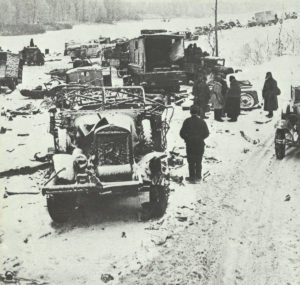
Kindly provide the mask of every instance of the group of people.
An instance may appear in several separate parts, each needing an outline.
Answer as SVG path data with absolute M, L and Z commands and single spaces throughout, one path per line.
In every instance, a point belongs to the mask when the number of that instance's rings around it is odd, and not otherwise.
M 205 51 L 203 52 L 201 48 L 196 45 L 198 44 L 190 44 L 184 51 L 187 62 L 196 62 L 200 60 L 201 58 L 210 55 Z
M 205 146 L 204 140 L 209 136 L 209 129 L 204 119 L 208 117 L 204 116 L 210 99 L 214 110 L 214 119 L 223 123 L 222 117 L 226 114 L 230 118 L 229 122 L 236 122 L 240 112 L 240 104 L 241 90 L 238 82 L 234 76 L 230 76 L 230 86 L 228 89 L 226 82 L 220 77 L 215 75 L 212 84 L 211 91 L 208 87 L 205 76 L 200 75 L 193 86 L 194 104 L 190 109 L 191 117 L 187 118 L 183 123 L 180 133 L 181 138 L 185 141 L 189 173 L 189 177 L 185 179 L 192 183 L 200 182 L 202 178 L 202 162 Z M 262 94 L 264 101 L 264 110 L 268 112 L 267 117 L 272 118 L 273 116 L 273 111 L 278 109 L 278 101 L 277 97 L 281 92 L 277 85 L 277 83 L 270 72 L 267 72 L 263 89 Z
M 230 119 L 229 122 L 236 122 L 240 113 L 240 104 L 241 90 L 239 84 L 234 76 L 230 76 L 230 87 L 228 88 L 226 81 L 222 77 L 218 75 L 213 75 L 213 80 L 211 83 L 211 91 L 208 85 L 205 75 L 199 74 L 197 80 L 195 80 L 192 93 L 194 96 L 194 103 L 198 108 L 200 117 L 204 119 L 208 118 L 205 115 L 206 111 L 208 111 L 208 104 L 210 100 L 214 111 L 214 118 L 216 121 L 223 122 L 222 116 L 223 117 L 227 115 Z

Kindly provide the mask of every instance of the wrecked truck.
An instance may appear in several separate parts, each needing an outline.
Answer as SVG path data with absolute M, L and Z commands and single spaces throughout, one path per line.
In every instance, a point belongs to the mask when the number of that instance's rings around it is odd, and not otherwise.
M 144 86 L 146 90 L 160 90 L 176 92 L 180 90 L 180 86 L 186 79 L 186 75 L 182 68 L 184 53 L 184 36 L 165 33 L 151 33 L 147 34 L 143 34 L 137 38 L 129 40 L 129 57 L 128 72 L 129 76 L 124 77 L 124 85 L 140 85 Z
M 50 132 L 53 136 L 54 142 L 54 153 L 52 157 L 52 172 L 51 177 L 43 187 L 42 192 L 47 198 L 47 205 L 49 214 L 53 221 L 61 223 L 67 221 L 83 196 L 94 197 L 100 197 L 104 195 L 121 194 L 138 194 L 145 191 L 149 192 L 149 204 L 155 216 L 162 215 L 166 209 L 168 197 L 168 168 L 166 154 L 166 136 L 173 111 L 173 107 L 167 107 L 153 100 L 145 98 L 144 90 L 140 87 L 122 87 L 118 88 L 110 87 L 91 87 L 83 90 L 71 91 L 65 95 L 65 100 L 73 103 L 60 108 L 53 107 L 49 110 L 50 118 Z

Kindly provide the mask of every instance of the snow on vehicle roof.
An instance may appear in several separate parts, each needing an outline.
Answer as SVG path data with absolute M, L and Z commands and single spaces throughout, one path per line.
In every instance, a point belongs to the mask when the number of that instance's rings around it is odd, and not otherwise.
M 114 125 L 120 127 L 129 131 L 129 132 L 133 132 L 133 135 L 135 135 L 135 126 L 133 117 L 128 114 L 124 113 L 120 113 L 109 111 L 102 111 L 101 113 L 97 112 L 94 113 L 96 114 L 89 114 L 78 117 L 75 121 L 75 125 L 84 129 L 85 127 L 89 125 L 94 125 L 98 123 L 101 119 L 106 118 L 109 124 L 110 125 Z M 97 115 L 100 114 L 101 118 Z

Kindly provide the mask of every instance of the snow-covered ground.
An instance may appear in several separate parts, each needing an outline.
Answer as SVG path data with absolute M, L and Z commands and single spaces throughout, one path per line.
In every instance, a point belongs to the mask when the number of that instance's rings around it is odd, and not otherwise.
M 105 199 L 97 204 L 87 200 L 86 207 L 65 225 L 57 226 L 52 223 L 45 207 L 45 198 L 41 194 L 28 195 L 0 196 L 0 274 L 10 269 L 19 277 L 38 280 L 38 284 L 102 284 L 101 274 L 111 274 L 114 279 L 109 284 L 241 284 L 254 285 L 277 284 L 299 284 L 300 276 L 299 185 L 300 177 L 299 166 L 300 150 L 292 148 L 288 151 L 285 159 L 279 162 L 274 156 L 274 126 L 280 115 L 280 109 L 272 120 L 267 119 L 261 108 L 249 112 L 243 112 L 237 123 L 221 123 L 214 121 L 212 112 L 207 121 L 211 134 L 207 141 L 203 171 L 210 174 L 203 183 L 195 185 L 172 183 L 168 209 L 166 214 L 160 221 L 139 222 L 140 204 L 145 197 L 129 197 L 125 199 Z M 0 126 L 13 129 L 0 136 L 2 170 L 28 163 L 35 153 L 51 145 L 51 137 L 47 136 L 48 114 L 44 113 L 25 117 L 20 116 L 10 121 L 1 116 Z M 290 96 L 290 83 L 300 82 L 300 56 L 286 55 L 261 64 L 243 67 L 249 78 L 261 90 L 265 72 L 272 71 L 283 93 L 279 97 L 280 107 L 284 107 Z M 242 56 L 241 48 L 247 41 L 252 42 L 266 32 L 274 36 L 278 31 L 278 26 L 265 28 L 232 30 L 222 33 L 222 54 L 229 60 Z M 40 171 L 32 175 L 23 175 L 0 179 L 1 191 L 21 189 L 36 193 L 43 180 L 44 172 Z M 178 134 L 183 120 L 190 114 L 175 106 L 175 113 L 168 136 L 169 150 L 175 148 L 184 153 L 184 144 Z M 27 67 L 24 72 L 24 84 L 36 86 L 48 78 L 43 73 L 63 63 L 48 61 L 44 67 Z M 16 92 L 10 95 L 1 95 L 1 107 L 7 109 L 31 103 Z M 184 166 L 173 171 L 173 175 L 185 176 L 188 168 Z M 241 136 L 241 130 L 249 137 L 251 142 Z M 25 137 L 19 137 L 18 133 L 31 133 Z M 291 30 L 294 24 L 299 21 L 291 22 Z M 237 39 L 233 46 L 232 38 Z

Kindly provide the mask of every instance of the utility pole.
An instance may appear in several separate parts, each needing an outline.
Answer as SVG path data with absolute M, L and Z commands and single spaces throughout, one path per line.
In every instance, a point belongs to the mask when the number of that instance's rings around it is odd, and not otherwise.
M 215 0 L 215 55 L 218 56 L 219 56 L 218 43 L 218 0 Z

